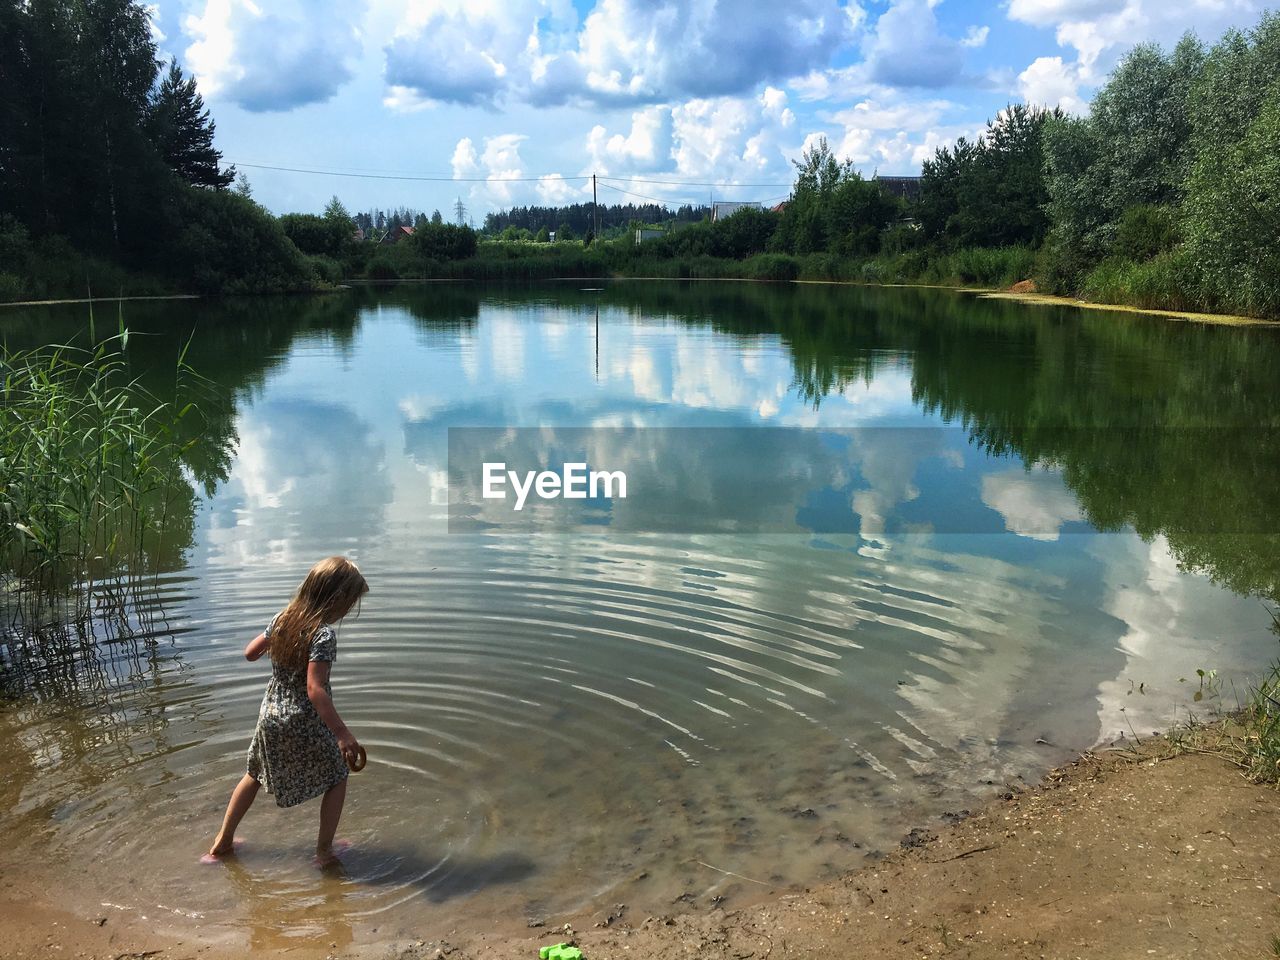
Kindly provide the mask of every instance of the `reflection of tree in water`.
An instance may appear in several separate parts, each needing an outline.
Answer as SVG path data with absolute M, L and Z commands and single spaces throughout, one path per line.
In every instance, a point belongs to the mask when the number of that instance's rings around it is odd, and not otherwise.
M 238 401 L 260 389 L 270 369 L 279 364 L 299 337 L 324 337 L 350 349 L 359 315 L 351 298 L 336 296 L 312 298 L 251 298 L 214 301 L 133 303 L 121 308 L 121 319 L 131 332 L 123 358 L 127 375 L 162 403 L 195 399 L 196 407 L 178 424 L 182 470 L 160 495 L 165 501 L 163 537 L 151 543 L 144 570 L 115 570 L 97 582 L 87 604 L 92 614 L 73 624 L 53 618 L 3 618 L 7 626 L 0 638 L 0 696 L 28 695 L 41 702 L 105 704 L 121 693 L 123 678 L 140 677 L 169 654 L 160 655 L 163 641 L 171 638 L 154 578 L 182 569 L 194 536 L 197 495 L 192 480 L 209 494 L 226 479 L 238 438 L 235 429 Z M 88 315 L 83 306 L 11 312 L 6 318 L 6 343 L 14 350 L 55 342 L 88 344 Z M 186 361 L 201 377 L 180 384 L 174 374 L 184 347 Z M 2 603 L 9 606 L 15 595 L 7 593 Z M 194 397 L 179 393 L 194 388 Z
M 1230 329 L 973 298 L 946 291 L 833 287 L 805 289 L 657 285 L 647 288 L 627 284 L 609 294 L 633 293 L 662 310 L 728 332 L 779 335 L 792 352 L 798 395 L 812 404 L 906 355 L 912 359 L 913 398 L 926 411 L 963 424 L 977 442 L 998 455 L 1017 454 L 1025 463 L 1058 466 L 1090 522 L 1103 531 L 1131 526 L 1146 539 L 1163 534 L 1183 568 L 1203 571 L 1234 591 L 1280 599 L 1280 528 L 1276 492 L 1280 478 L 1280 410 L 1274 402 L 1274 385 L 1280 377 L 1280 338 L 1272 328 Z

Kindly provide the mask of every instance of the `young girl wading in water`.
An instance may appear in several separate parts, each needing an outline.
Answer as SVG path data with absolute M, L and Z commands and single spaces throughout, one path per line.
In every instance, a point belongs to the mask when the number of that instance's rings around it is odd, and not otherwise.
M 273 673 L 265 693 L 247 760 L 247 771 L 233 791 L 220 831 L 205 859 L 210 861 L 232 852 L 235 830 L 263 785 L 280 807 L 290 807 L 323 794 L 316 854 L 322 865 L 334 861 L 333 841 L 345 799 L 349 763 L 356 764 L 362 749 L 333 706 L 329 681 L 331 665 L 336 657 L 336 634 L 332 625 L 343 619 L 369 588 L 355 564 L 337 555 L 321 561 L 310 570 L 291 601 L 245 649 L 246 660 L 255 661 L 269 651 Z

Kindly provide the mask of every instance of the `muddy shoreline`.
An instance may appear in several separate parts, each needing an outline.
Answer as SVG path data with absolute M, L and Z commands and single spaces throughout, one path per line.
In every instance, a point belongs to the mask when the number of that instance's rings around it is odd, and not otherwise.
M 728 958 L 993 957 L 1263 957 L 1280 929 L 1280 834 L 1280 790 L 1248 783 L 1237 769 L 1218 757 L 1182 752 L 1160 737 L 1133 748 L 1110 748 L 1054 769 L 1036 787 L 1009 791 L 971 816 L 949 816 L 913 830 L 893 853 L 835 880 L 792 891 L 765 891 L 747 878 L 733 878 L 714 903 L 682 898 L 660 912 L 615 903 L 569 917 L 514 917 L 493 930 L 425 930 L 387 940 L 372 932 L 347 940 L 253 942 L 253 956 L 398 960 L 536 957 L 538 946 L 569 940 L 578 943 L 587 959 L 627 956 Z M 245 955 L 245 944 L 161 932 L 144 918 L 60 908 L 56 891 L 39 883 L 37 865 L 4 863 L 0 905 L 0 955 L 221 960 Z

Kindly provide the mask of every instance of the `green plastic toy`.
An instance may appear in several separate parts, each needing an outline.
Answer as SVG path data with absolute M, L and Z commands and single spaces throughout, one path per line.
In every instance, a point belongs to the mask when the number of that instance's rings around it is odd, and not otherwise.
M 555 945 L 540 947 L 539 954 L 540 960 L 582 960 L 583 955 L 580 949 L 565 943 L 560 943 Z

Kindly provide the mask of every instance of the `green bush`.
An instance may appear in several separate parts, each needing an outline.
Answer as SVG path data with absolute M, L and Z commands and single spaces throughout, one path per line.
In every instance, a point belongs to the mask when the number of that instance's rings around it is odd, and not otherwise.
M 828 281 L 834 281 L 848 278 L 846 263 L 832 254 L 822 253 L 813 253 L 800 259 L 799 278 L 807 280 Z
M 315 276 L 304 257 L 289 239 L 278 221 L 252 200 L 230 191 L 200 189 L 183 185 L 178 194 L 176 208 L 177 219 L 182 225 L 177 231 L 167 252 L 168 271 L 173 275 L 189 277 L 194 291 L 212 293 L 256 293 L 272 291 L 300 291 L 315 288 Z
M 426 258 L 444 261 L 468 259 L 476 255 L 478 243 L 476 231 L 466 226 L 444 223 L 426 223 L 415 231 L 412 242 L 419 254 Z
M 10 302 L 22 300 L 26 295 L 26 288 L 24 282 L 19 276 L 6 272 L 0 272 L 0 302 Z
M 1136 262 L 1118 257 L 1108 258 L 1092 270 L 1082 282 L 1080 292 L 1084 298 L 1103 303 L 1120 304 L 1149 309 L 1194 310 L 1200 306 L 1195 293 L 1193 265 L 1189 262 L 1187 252 L 1180 248 L 1145 262 Z
M 396 267 L 391 261 L 389 257 L 383 256 L 376 256 L 369 264 L 366 271 L 367 279 L 378 281 L 388 281 L 400 279 L 400 274 Z
M 800 261 L 795 257 L 783 254 L 770 253 L 756 256 L 743 263 L 745 278 L 775 282 L 793 282 L 800 276 Z
M 307 263 L 318 279 L 325 283 L 332 285 L 340 284 L 344 278 L 344 271 L 342 265 L 336 260 L 328 256 L 314 255 L 306 257 Z
M 1146 204 L 1129 206 L 1122 215 L 1116 230 L 1116 239 L 1113 248 L 1113 255 L 1132 261 L 1146 261 L 1173 249 L 1179 240 L 1178 228 L 1175 211 L 1169 207 Z
M 347 245 L 353 243 L 353 228 L 349 220 L 308 214 L 293 213 L 280 216 L 279 221 L 284 232 L 299 250 L 307 255 L 339 256 Z

